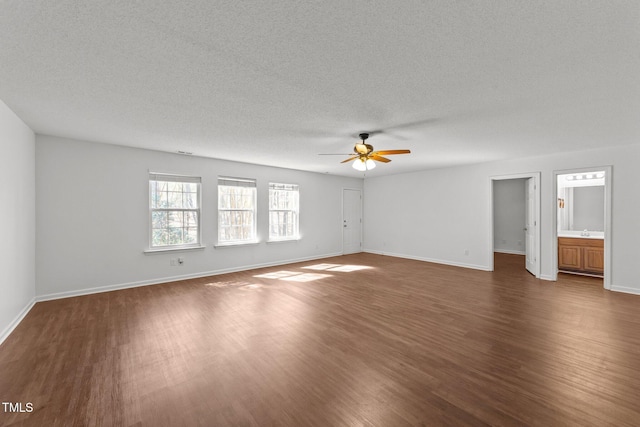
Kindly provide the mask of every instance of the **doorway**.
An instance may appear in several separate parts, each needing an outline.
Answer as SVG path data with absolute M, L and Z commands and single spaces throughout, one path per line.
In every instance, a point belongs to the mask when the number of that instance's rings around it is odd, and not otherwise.
M 343 254 L 357 253 L 362 251 L 362 201 L 361 190 L 357 189 L 352 189 L 344 188 L 343 193 Z
M 497 252 L 524 255 L 524 268 L 537 278 L 540 277 L 540 184 L 540 172 L 522 174 L 491 177 L 492 220 L 491 225 L 491 255 Z M 491 271 L 495 270 L 494 259 L 492 255 L 491 260 Z
M 611 243 L 610 238 L 612 205 L 611 200 L 611 166 L 558 171 L 554 172 L 555 205 L 554 226 L 554 272 L 556 281 L 559 273 L 599 277 L 603 278 L 603 288 L 611 289 Z

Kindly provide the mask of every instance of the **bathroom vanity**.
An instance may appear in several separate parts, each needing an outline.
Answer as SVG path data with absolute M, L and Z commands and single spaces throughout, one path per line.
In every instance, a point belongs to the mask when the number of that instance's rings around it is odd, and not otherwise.
M 603 237 L 597 236 L 564 236 L 558 235 L 558 268 L 560 272 L 585 274 L 602 277 L 604 273 L 604 241 Z

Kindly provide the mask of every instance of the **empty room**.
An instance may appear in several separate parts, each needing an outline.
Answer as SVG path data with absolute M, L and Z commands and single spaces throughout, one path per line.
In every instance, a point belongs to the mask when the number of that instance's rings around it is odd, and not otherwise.
M 635 267 L 640 239 L 640 193 L 637 189 L 640 150 L 640 8 L 636 1 L 528 1 L 182 2 L 118 1 L 104 2 L 8 0 L 0 12 L 0 166 L 2 244 L 0 248 L 0 426 L 637 426 L 640 422 L 640 281 Z

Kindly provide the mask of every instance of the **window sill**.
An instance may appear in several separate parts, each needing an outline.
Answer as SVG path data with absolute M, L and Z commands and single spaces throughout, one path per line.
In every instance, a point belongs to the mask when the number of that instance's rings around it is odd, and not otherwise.
M 144 254 L 153 254 L 170 252 L 185 251 L 197 250 L 201 250 L 207 247 L 203 245 L 198 246 L 178 247 L 155 248 L 150 248 L 143 251 Z
M 248 242 L 237 242 L 223 243 L 219 243 L 215 245 L 214 246 L 215 249 L 222 248 L 234 247 L 245 246 L 252 246 L 259 245 L 260 241 L 250 241 Z
M 297 238 L 283 239 L 273 240 L 269 240 L 265 243 L 269 244 L 288 243 L 293 242 L 297 242 L 301 240 L 298 236 Z

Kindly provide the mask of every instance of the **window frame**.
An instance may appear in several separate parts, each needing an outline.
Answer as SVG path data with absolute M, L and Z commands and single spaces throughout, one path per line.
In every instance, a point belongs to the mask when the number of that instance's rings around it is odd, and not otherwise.
M 257 180 L 250 178 L 243 178 L 223 176 L 218 176 L 217 195 L 217 242 L 216 246 L 228 246 L 249 245 L 259 243 L 257 226 L 258 220 Z M 245 239 L 221 240 L 221 212 L 253 212 L 252 230 L 253 237 Z M 220 201 L 221 194 L 220 190 L 220 186 L 231 187 L 253 188 L 253 209 L 233 208 L 222 208 Z M 230 185 L 237 182 L 240 185 Z
M 150 172 L 148 182 L 148 207 L 149 211 L 148 216 L 148 249 L 144 252 L 160 252 L 180 250 L 197 249 L 205 248 L 202 242 L 202 182 L 201 177 L 186 175 Z M 170 244 L 171 245 L 154 246 L 153 241 L 153 216 L 154 212 L 195 212 L 197 219 L 196 224 L 197 230 L 196 237 L 196 242 L 192 243 Z M 153 208 L 152 182 L 170 182 L 196 184 L 197 192 L 197 208 Z
M 268 186 L 269 193 L 268 196 L 268 212 L 269 214 L 268 242 L 280 242 L 300 240 L 300 188 L 298 184 L 282 183 L 270 182 Z M 295 216 L 295 228 L 294 235 L 282 237 L 276 236 L 272 236 L 271 231 L 272 227 L 271 218 L 271 212 L 294 212 Z M 295 209 L 272 209 L 272 190 L 277 191 L 277 190 L 295 192 L 297 196 L 296 199 L 296 205 Z M 275 186 L 291 187 L 291 189 L 283 188 L 272 188 Z

